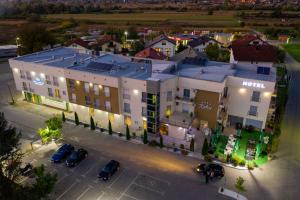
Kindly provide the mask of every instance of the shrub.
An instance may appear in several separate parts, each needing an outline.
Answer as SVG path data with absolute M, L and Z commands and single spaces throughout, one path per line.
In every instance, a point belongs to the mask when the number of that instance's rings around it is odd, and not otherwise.
M 239 160 L 239 165 L 241 166 L 245 166 L 246 163 L 245 160 Z
M 130 132 L 128 125 L 126 125 L 126 140 L 130 140 L 131 139 Z
M 181 148 L 179 149 L 184 149 L 184 145 L 182 144 L 181 143 L 179 147 Z
M 64 112 L 62 112 L 62 121 L 65 122 L 66 120 Z
M 108 127 L 109 135 L 112 135 L 112 128 L 111 121 L 109 119 Z
M 192 138 L 190 144 L 190 151 L 194 152 L 194 138 Z
M 204 158 L 205 161 L 208 162 L 212 162 L 212 157 L 209 155 L 205 155 Z
M 163 140 L 163 136 L 160 135 L 160 140 L 159 144 L 160 148 L 163 148 L 164 147 Z
M 118 135 L 119 137 L 123 137 L 123 134 L 119 132 Z
M 182 149 L 181 152 L 182 155 L 188 155 L 188 151 L 184 149 Z
M 236 180 L 235 186 L 236 188 L 237 189 L 241 192 L 246 191 L 245 187 L 244 189 L 244 184 L 245 180 L 241 177 L 238 177 Z
M 104 128 L 102 127 L 100 127 L 100 131 L 103 132 L 104 132 Z
M 77 112 L 74 113 L 75 120 L 75 124 L 78 125 L 79 125 L 79 118 Z
M 144 128 L 143 142 L 145 144 L 149 143 L 148 142 L 147 130 L 145 129 Z
M 89 125 L 88 124 L 84 124 L 84 128 L 89 127 Z
M 208 154 L 208 145 L 207 138 L 205 138 L 202 149 L 202 155 L 204 156 Z
M 253 170 L 254 168 L 254 163 L 253 162 L 249 162 L 247 165 L 248 170 Z
M 90 128 L 91 130 L 95 130 L 95 125 L 92 115 L 90 118 Z
M 158 146 L 158 144 L 156 140 L 152 140 L 147 144 L 152 147 Z

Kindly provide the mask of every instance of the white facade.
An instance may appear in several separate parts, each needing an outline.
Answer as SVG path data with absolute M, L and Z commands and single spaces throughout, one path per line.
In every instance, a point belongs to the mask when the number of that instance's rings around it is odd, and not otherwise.
M 214 44 L 218 44 L 218 46 L 220 46 L 219 43 L 215 42 L 217 41 L 211 40 L 210 41 L 200 44 L 192 48 L 198 52 L 204 52 L 205 48 L 209 45 L 212 44 L 210 45 Z
M 155 50 L 164 54 L 165 56 L 170 57 L 174 56 L 175 54 L 176 46 L 175 44 L 170 42 L 167 40 L 162 40 L 158 42 L 152 45 L 151 44 L 151 48 L 155 49 Z

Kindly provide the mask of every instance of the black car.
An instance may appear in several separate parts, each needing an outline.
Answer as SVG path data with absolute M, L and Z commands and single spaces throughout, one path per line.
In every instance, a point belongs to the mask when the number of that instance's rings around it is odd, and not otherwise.
M 54 155 L 53 155 L 51 160 L 54 162 L 60 162 L 65 158 L 71 154 L 71 153 L 74 149 L 74 147 L 70 144 L 65 144 L 59 148 Z
M 98 177 L 103 179 L 104 181 L 109 180 L 112 175 L 117 171 L 118 171 L 120 167 L 120 163 L 118 161 L 112 160 L 110 162 L 103 167 L 100 171 L 98 175 Z
M 205 175 L 207 174 L 212 177 L 221 178 L 225 175 L 225 172 L 223 166 L 222 166 L 218 164 L 214 164 L 210 163 L 212 164 L 199 164 L 196 168 L 197 173 Z
M 66 164 L 69 168 L 70 167 L 76 166 L 78 163 L 88 156 L 88 152 L 86 150 L 82 149 L 78 149 L 77 151 L 72 151 L 72 152 L 68 158 L 67 157 Z
M 20 168 L 21 175 L 24 176 L 31 177 L 33 174 L 33 168 L 32 164 L 28 163 L 25 165 L 25 163 L 23 167 L 22 165 Z

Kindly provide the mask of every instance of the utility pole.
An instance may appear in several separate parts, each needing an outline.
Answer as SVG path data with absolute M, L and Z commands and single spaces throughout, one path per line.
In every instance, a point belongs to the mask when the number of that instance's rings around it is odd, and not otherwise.
M 9 90 L 10 95 L 12 102 L 12 104 L 15 104 L 15 101 L 12 94 L 9 84 L 7 84 L 7 86 Z

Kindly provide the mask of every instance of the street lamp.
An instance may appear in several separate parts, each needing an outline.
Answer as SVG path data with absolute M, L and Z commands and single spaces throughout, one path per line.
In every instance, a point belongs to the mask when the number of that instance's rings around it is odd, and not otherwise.
M 128 33 L 127 31 L 124 32 L 125 36 L 125 41 L 127 41 L 127 37 Z

